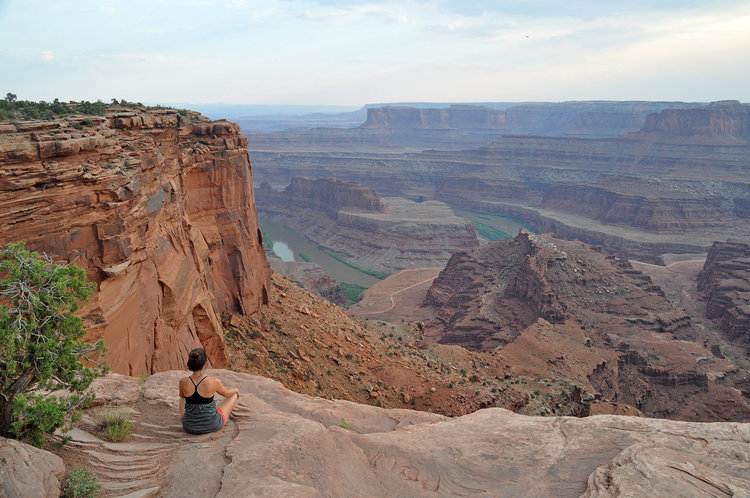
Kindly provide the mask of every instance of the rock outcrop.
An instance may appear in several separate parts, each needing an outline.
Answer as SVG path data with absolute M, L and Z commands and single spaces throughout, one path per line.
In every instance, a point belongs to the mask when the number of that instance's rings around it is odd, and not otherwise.
M 703 268 L 698 278 L 698 288 L 702 293 L 707 305 L 707 317 L 720 321 L 720 326 L 729 338 L 750 343 L 750 246 L 748 242 L 734 239 L 730 239 L 725 242 L 715 242 L 711 248 Z
M 106 358 L 114 371 L 134 375 L 181 367 L 190 349 L 203 344 L 213 366 L 226 366 L 228 361 L 219 314 L 225 311 L 252 313 L 262 305 L 270 273 L 257 223 L 246 138 L 239 134 L 239 126 L 225 121 L 213 122 L 194 113 L 178 114 L 177 110 L 151 110 L 110 107 L 106 116 L 3 124 L 0 135 L 0 244 L 25 239 L 29 248 L 48 253 L 53 259 L 72 262 L 86 269 L 88 278 L 98 284 L 98 291 L 82 311 L 90 340 L 103 338 L 109 350 Z
M 586 185 L 558 185 L 544 193 L 541 204 L 543 208 L 561 211 L 600 221 L 605 224 L 614 224 L 625 225 L 653 232 L 682 232 L 716 227 L 722 218 L 728 218 L 722 207 L 722 203 L 719 197 L 702 196 L 687 192 L 676 191 L 667 187 L 666 191 L 658 189 L 656 182 L 641 180 L 633 178 L 618 182 L 616 178 L 605 178 L 600 184 Z
M 521 416 L 495 407 L 452 419 L 435 414 L 398 409 L 387 410 L 343 401 L 330 401 L 292 393 L 270 379 L 225 371 L 213 371 L 226 385 L 239 387 L 242 396 L 225 429 L 204 437 L 185 434 L 180 427 L 174 386 L 184 372 L 161 372 L 147 379 L 142 397 L 135 405 L 138 421 L 135 432 L 125 443 L 105 443 L 93 435 L 90 419 L 83 419 L 63 457 L 67 460 L 84 461 L 99 475 L 105 493 L 148 493 L 167 496 L 429 496 L 442 495 L 545 496 L 740 495 L 750 493 L 746 464 L 750 456 L 750 425 L 738 423 L 703 424 L 618 416 L 595 416 L 586 418 Z
M 442 266 L 455 250 L 479 245 L 473 225 L 470 221 L 455 216 L 447 205 L 437 201 L 416 202 L 402 198 L 380 198 L 377 192 L 354 182 L 344 182 L 331 178 L 317 179 L 295 178 L 284 191 L 275 191 L 266 184 L 257 189 L 259 211 L 298 231 L 320 246 L 363 268 L 385 272 L 391 272 L 406 268 L 433 267 Z
M 365 128 L 384 128 L 393 130 L 426 129 L 462 129 L 466 130 L 501 129 L 505 121 L 505 112 L 481 106 L 469 105 L 451 105 L 446 108 L 426 108 L 391 106 L 367 108 L 367 121 L 360 127 Z
M 337 305 L 342 306 L 349 304 L 349 300 L 343 293 L 340 285 L 317 264 L 308 262 L 285 262 L 277 258 L 270 258 L 271 266 L 273 270 L 288 277 L 303 288 Z
M 728 377 L 742 367 L 711 352 L 685 310 L 674 307 L 649 277 L 632 268 L 628 261 L 605 255 L 599 249 L 549 236 L 537 236 L 521 232 L 517 237 L 455 254 L 428 291 L 424 306 L 434 311 L 434 319 L 426 321 L 426 333 L 443 343 L 456 344 L 475 350 L 496 351 L 510 365 L 517 365 L 536 378 L 563 376 L 577 379 L 605 398 L 634 405 L 646 415 L 693 420 L 742 420 L 750 416 L 750 405 L 740 392 L 745 382 L 740 374 L 735 381 Z M 529 357 L 529 348 L 545 359 L 542 363 Z M 565 344 L 575 338 L 569 349 Z M 546 357 L 540 352 L 550 348 Z
M 634 136 L 665 140 L 677 140 L 687 143 L 746 144 L 750 143 L 750 105 L 744 105 L 735 100 L 715 102 L 705 107 L 691 109 L 675 110 L 668 109 L 655 114 L 649 115 L 641 132 L 633 135 Z
M 0 496 L 10 498 L 59 496 L 61 481 L 65 471 L 65 466 L 62 459 L 51 453 L 28 445 L 15 440 L 0 437 Z

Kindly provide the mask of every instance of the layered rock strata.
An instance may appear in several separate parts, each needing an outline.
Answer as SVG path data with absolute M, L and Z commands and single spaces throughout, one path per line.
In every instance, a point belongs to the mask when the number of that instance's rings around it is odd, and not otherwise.
M 721 328 L 729 338 L 750 343 L 750 246 L 748 242 L 734 239 L 730 239 L 725 242 L 715 242 L 710 250 L 702 271 L 698 277 L 698 287 L 706 301 L 708 317 L 719 321 Z
M 226 427 L 218 433 L 201 436 L 186 435 L 180 428 L 175 386 L 183 372 L 161 372 L 147 379 L 141 401 L 134 405 L 141 414 L 135 437 L 115 447 L 96 438 L 90 425 L 80 424 L 65 454 L 73 461 L 84 462 L 99 475 L 106 492 L 175 496 L 433 496 L 437 495 L 552 496 L 740 496 L 750 493 L 747 465 L 750 455 L 750 425 L 739 423 L 704 424 L 608 415 L 583 418 L 522 416 L 500 408 L 491 408 L 454 418 L 402 409 L 384 409 L 342 401 L 332 401 L 296 394 L 269 379 L 226 371 L 212 371 L 225 385 L 238 387 L 242 395 Z
M 452 151 L 449 141 L 418 153 L 394 153 L 390 150 L 351 152 L 358 148 L 337 142 L 321 143 L 306 151 L 280 154 L 261 144 L 255 153 L 257 179 L 284 186 L 293 175 L 331 176 L 360 182 L 388 196 L 401 196 L 413 199 L 438 199 L 453 206 L 495 211 L 504 210 L 501 204 L 519 206 L 517 212 L 547 219 L 544 226 L 535 226 L 531 218 L 522 218 L 540 231 L 550 230 L 609 248 L 622 247 L 622 254 L 654 261 L 664 247 L 670 252 L 706 252 L 714 240 L 750 234 L 747 223 L 749 185 L 748 178 L 747 106 L 731 101 L 693 108 L 676 108 L 648 118 L 648 126 L 625 137 L 592 139 L 533 135 L 504 135 L 489 146 Z M 405 135 L 427 131 L 418 127 L 398 129 Z M 375 127 L 358 130 L 378 134 L 384 129 Z M 385 115 L 378 122 L 396 118 L 384 109 Z M 478 137 L 482 132 L 465 131 Z M 438 127 L 435 132 L 451 131 Z
M 603 254 L 600 249 L 548 236 L 537 236 L 522 232 L 515 238 L 456 253 L 428 290 L 424 306 L 434 311 L 434 318 L 426 322 L 427 334 L 443 343 L 458 344 L 473 350 L 497 351 L 509 364 L 517 363 L 535 377 L 560 376 L 577 378 L 606 399 L 632 404 L 648 415 L 693 420 L 741 420 L 750 415 L 750 404 L 735 387 L 743 387 L 742 374 L 735 380 L 726 377 L 740 369 L 736 364 L 711 352 L 685 310 L 674 307 L 649 277 L 634 269 L 627 261 Z M 548 346 L 532 344 L 558 341 L 560 350 L 570 340 L 564 337 L 577 337 L 577 346 L 558 356 L 548 357 L 545 363 L 534 363 L 514 345 L 517 341 L 541 352 Z
M 686 110 L 665 110 L 648 116 L 640 135 L 663 138 L 664 136 L 677 137 L 681 141 L 688 143 L 745 144 L 750 143 L 750 105 L 744 105 L 735 100 L 715 102 L 705 107 Z
M 378 271 L 391 272 L 406 268 L 442 266 L 456 250 L 479 245 L 472 222 L 455 216 L 445 204 L 436 201 L 416 202 L 401 198 L 382 198 L 373 190 L 354 182 L 343 182 L 332 178 L 318 179 L 295 178 L 284 191 L 276 191 L 265 185 L 257 190 L 259 211 L 295 229 L 320 246 L 341 256 L 358 266 Z M 338 193 L 331 197 L 332 189 Z
M 505 112 L 496 110 L 481 106 L 465 105 L 452 105 L 446 108 L 424 108 L 397 106 L 376 107 L 367 109 L 367 120 L 361 128 L 380 128 L 409 130 L 414 129 L 464 129 L 468 130 L 495 129 L 501 129 L 505 121 Z
M 190 349 L 204 345 L 214 366 L 229 364 L 219 314 L 225 311 L 252 313 L 262 305 L 270 273 L 257 223 L 246 138 L 239 134 L 239 126 L 225 121 L 211 122 L 195 113 L 178 114 L 175 110 L 133 110 L 110 107 L 106 116 L 3 124 L 0 135 L 0 245 L 24 239 L 31 249 L 46 252 L 56 260 L 72 262 L 84 268 L 89 279 L 97 283 L 98 290 L 82 311 L 90 340 L 103 338 L 109 349 L 106 357 L 114 371 L 134 375 L 182 367 Z

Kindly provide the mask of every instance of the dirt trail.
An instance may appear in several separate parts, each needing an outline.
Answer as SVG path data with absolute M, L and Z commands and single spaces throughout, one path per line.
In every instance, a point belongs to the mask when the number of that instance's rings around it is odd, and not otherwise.
M 360 316 L 380 315 L 388 312 L 397 307 L 394 297 L 430 283 L 437 277 L 442 268 L 420 268 L 403 270 L 376 284 L 366 291 L 361 302 L 349 309 L 351 313 Z M 405 295 L 399 301 L 399 305 L 410 303 L 414 299 L 410 299 Z
M 664 269 L 670 270 L 670 269 L 680 265 L 689 264 L 701 263 L 705 262 L 705 258 L 701 258 L 703 259 L 698 259 L 679 261 L 671 263 L 667 265 L 658 265 L 644 262 L 636 260 L 631 260 L 631 262 L 635 264 Z

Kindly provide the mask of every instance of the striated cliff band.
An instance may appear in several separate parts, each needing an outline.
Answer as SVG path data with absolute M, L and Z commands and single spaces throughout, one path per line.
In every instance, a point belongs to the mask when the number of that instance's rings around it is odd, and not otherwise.
M 188 350 L 203 344 L 213 366 L 220 367 L 229 363 L 220 316 L 222 312 L 254 313 L 263 303 L 270 273 L 258 229 L 246 138 L 239 134 L 239 125 L 223 121 L 212 122 L 193 112 L 109 106 L 105 116 L 82 117 L 0 124 L 0 245 L 25 239 L 29 248 L 47 253 L 55 259 L 72 262 L 86 269 L 87 277 L 98 284 L 98 291 L 82 309 L 89 340 L 103 338 L 109 350 L 106 358 L 114 371 L 133 375 L 183 367 Z
M 426 322 L 426 333 L 443 343 L 458 344 L 474 350 L 495 350 L 499 356 L 536 378 L 555 377 L 564 372 L 604 398 L 634 405 L 646 415 L 691 420 L 743 420 L 750 417 L 750 403 L 742 393 L 746 388 L 748 368 L 746 359 L 731 360 L 720 353 L 721 345 L 702 327 L 694 326 L 692 317 L 683 309 L 674 306 L 648 276 L 633 268 L 627 261 L 603 254 L 599 249 L 553 237 L 521 233 L 517 237 L 455 254 L 427 292 L 425 306 L 434 311 L 434 318 Z
M 486 147 L 450 151 L 450 143 L 433 145 L 434 149 L 402 154 L 381 151 L 358 152 L 332 141 L 326 149 L 321 142 L 315 148 L 280 154 L 260 142 L 252 145 L 256 180 L 284 186 L 292 176 L 330 176 L 360 182 L 385 195 L 442 200 L 452 206 L 507 213 L 528 222 L 539 231 L 549 231 L 603 246 L 607 250 L 649 261 L 659 261 L 660 254 L 674 252 L 706 252 L 713 241 L 733 236 L 750 236 L 747 222 L 750 202 L 750 185 L 748 181 L 747 105 L 729 101 L 699 107 L 674 109 L 650 115 L 640 131 L 623 137 L 594 139 L 530 135 L 504 135 Z
M 733 239 L 729 239 L 725 242 L 714 242 L 710 250 L 702 271 L 698 276 L 698 287 L 706 301 L 707 307 L 707 316 L 718 321 L 722 330 L 731 338 L 747 345 L 748 354 L 750 351 L 750 242 Z M 750 395 L 750 380 L 746 387 L 746 392 Z
M 455 216 L 445 203 L 435 201 L 417 202 L 402 198 L 393 197 L 381 198 L 377 192 L 357 182 L 326 178 L 313 179 L 294 177 L 284 190 L 273 190 L 266 182 L 256 190 L 259 211 L 296 230 L 318 245 L 361 267 L 382 272 L 391 272 L 406 268 L 435 267 L 444 265 L 456 250 L 479 245 L 473 223 Z

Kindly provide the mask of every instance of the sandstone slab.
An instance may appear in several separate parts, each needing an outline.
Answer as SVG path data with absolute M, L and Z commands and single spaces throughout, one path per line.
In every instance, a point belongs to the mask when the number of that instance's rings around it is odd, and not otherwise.
M 743 496 L 750 493 L 750 482 L 747 471 L 750 460 L 750 423 L 695 423 L 606 415 L 585 418 L 521 416 L 500 408 L 483 409 L 469 415 L 453 418 L 412 410 L 384 409 L 343 401 L 330 401 L 294 393 L 269 379 L 220 370 L 209 372 L 242 392 L 238 405 L 224 430 L 208 436 L 177 435 L 147 457 L 159 463 L 155 479 L 134 478 L 132 486 L 125 480 L 104 483 L 105 489 L 150 490 L 159 482 L 161 496 L 611 496 Z M 152 404 L 156 423 L 168 424 L 170 416 L 177 420 L 175 385 L 184 372 L 172 371 L 155 374 L 147 380 L 143 402 Z M 126 451 L 137 451 L 138 443 L 132 443 Z M 200 474 L 186 471 L 201 468 Z M 112 451 L 104 446 L 98 453 Z M 137 431 L 150 429 L 142 424 Z
M 61 458 L 48 452 L 17 441 L 0 437 L 0 497 L 7 498 L 14 498 L 58 496 L 60 492 L 60 482 L 65 472 L 65 467 Z

